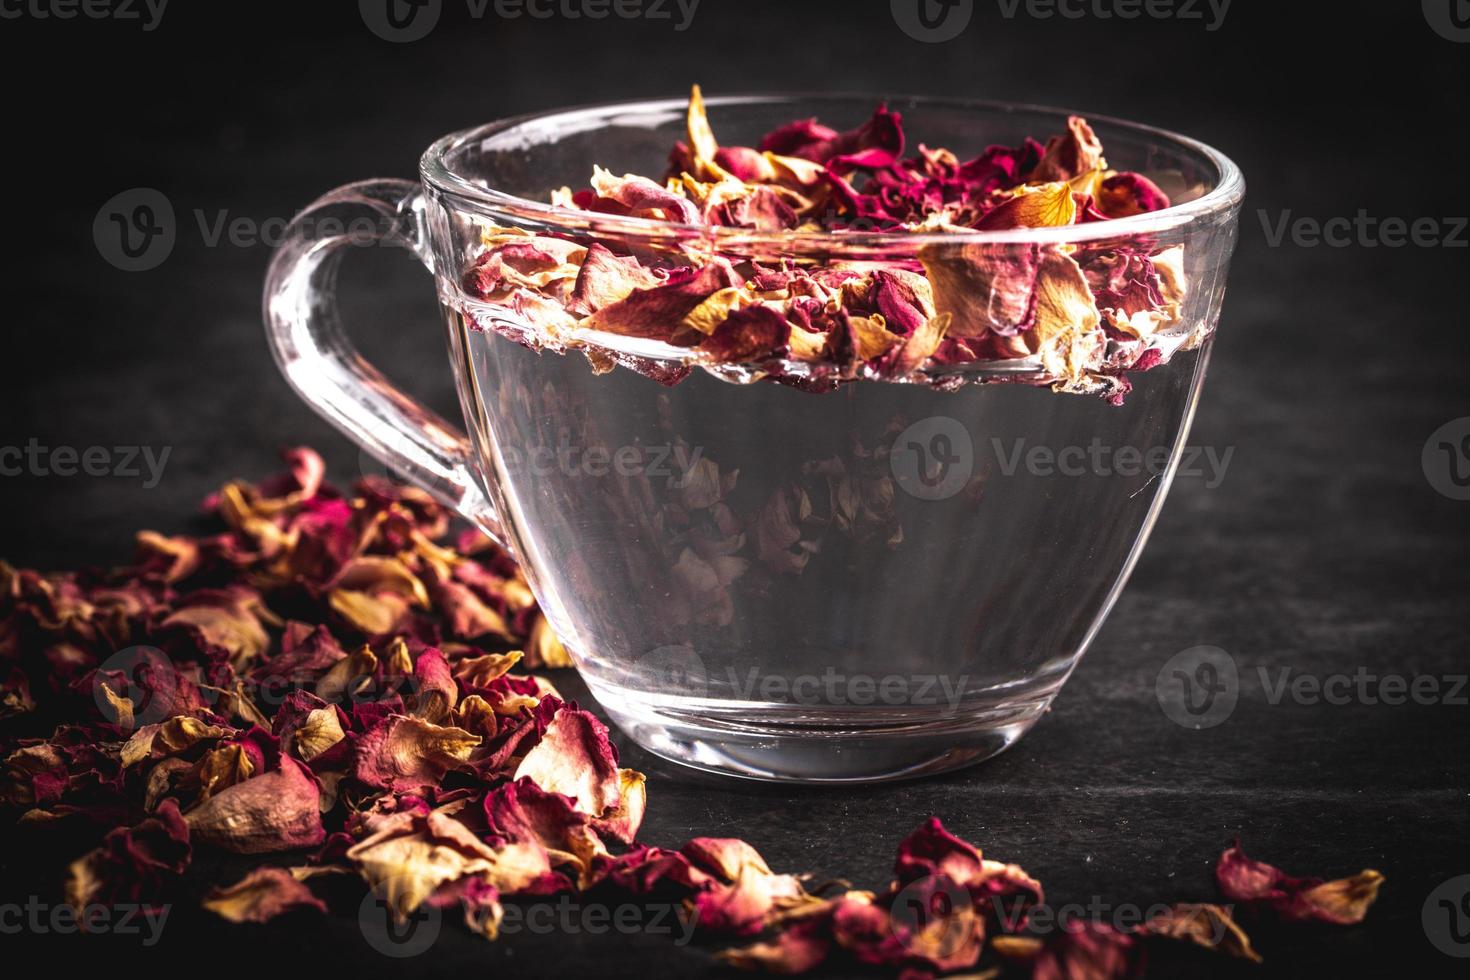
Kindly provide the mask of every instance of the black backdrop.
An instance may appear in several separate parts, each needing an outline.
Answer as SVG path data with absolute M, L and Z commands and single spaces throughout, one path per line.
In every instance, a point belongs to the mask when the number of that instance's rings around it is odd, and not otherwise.
M 375 37 L 355 2 L 170 3 L 151 30 L 141 20 L 36 17 L 38 0 L 4 0 L 0 37 L 4 99 L 6 402 L 0 446 L 144 447 L 170 452 L 160 480 L 30 473 L 0 478 L 0 554 L 13 563 L 51 568 L 127 558 L 134 528 L 185 530 L 197 500 L 228 477 L 269 473 L 283 444 L 321 446 L 339 480 L 356 475 L 358 453 L 292 396 L 266 354 L 257 311 L 268 246 L 209 238 L 222 217 L 269 229 L 328 188 L 363 176 L 413 176 L 420 151 L 437 134 L 504 115 L 609 98 L 680 95 L 696 79 L 710 92 L 827 89 L 968 96 L 1065 105 L 1181 130 L 1227 150 L 1245 169 L 1250 190 L 1225 313 L 1193 442 L 1235 450 L 1223 483 L 1180 480 L 1128 591 L 1052 713 L 1014 751 L 981 768 L 929 782 L 846 791 L 785 790 L 691 779 L 628 747 L 624 758 L 651 774 L 646 840 L 670 846 L 696 834 L 746 836 L 776 865 L 881 885 L 897 840 L 928 812 L 1042 878 L 1055 902 L 1208 899 L 1212 858 L 1238 832 L 1254 853 L 1297 870 L 1337 875 L 1375 866 L 1389 879 L 1366 927 L 1262 940 L 1271 974 L 1351 972 L 1410 960 L 1429 973 L 1458 965 L 1429 942 L 1420 910 L 1436 885 L 1470 871 L 1470 705 L 1271 704 L 1255 670 L 1283 665 L 1319 677 L 1358 671 L 1449 678 L 1466 673 L 1469 504 L 1437 491 L 1420 458 L 1431 432 L 1470 413 L 1466 379 L 1467 234 L 1435 246 L 1389 247 L 1355 232 L 1342 248 L 1270 239 L 1282 218 L 1429 218 L 1450 237 L 1467 204 L 1465 113 L 1470 45 L 1453 39 L 1451 4 L 1235 1 L 1221 23 L 1204 3 L 1201 19 L 1048 18 L 978 0 L 969 27 L 946 43 L 921 43 L 898 29 L 888 1 L 701 0 L 686 30 L 674 2 L 668 19 L 472 18 L 463 0 L 446 0 L 434 31 L 410 44 Z M 712 970 L 706 951 L 648 936 L 516 935 L 490 947 L 448 927 L 430 953 L 397 963 L 369 950 L 352 918 L 229 931 L 183 910 L 160 944 L 31 935 L 47 955 L 135 973 L 216 969 L 560 975 Z M 347 273 L 362 348 L 399 380 L 451 415 L 453 406 L 428 280 L 395 252 L 361 255 Z M 1154 700 L 1154 677 L 1171 654 L 1200 643 L 1228 649 L 1243 669 L 1241 704 L 1226 725 L 1196 733 L 1169 723 Z M 93 220 L 113 195 L 138 187 L 158 189 L 176 210 L 176 244 L 165 262 L 147 271 L 123 271 L 103 258 Z M 6 893 L 53 895 L 58 875 L 10 838 L 0 849 Z M 1235 965 L 1185 957 L 1170 969 L 1246 974 Z

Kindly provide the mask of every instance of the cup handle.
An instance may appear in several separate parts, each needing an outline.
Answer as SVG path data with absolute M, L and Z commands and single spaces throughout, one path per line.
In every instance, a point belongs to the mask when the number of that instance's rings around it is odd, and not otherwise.
M 291 222 L 270 264 L 264 301 L 266 333 L 279 369 L 304 401 L 376 459 L 407 477 L 443 504 L 477 524 L 499 542 L 505 541 L 497 512 L 473 478 L 472 448 L 463 432 L 399 389 L 357 352 L 344 333 L 336 299 L 337 270 L 345 248 L 374 243 L 407 247 L 433 273 L 434 260 L 424 236 L 424 199 L 420 184 L 399 180 L 371 180 L 343 186 L 316 200 Z

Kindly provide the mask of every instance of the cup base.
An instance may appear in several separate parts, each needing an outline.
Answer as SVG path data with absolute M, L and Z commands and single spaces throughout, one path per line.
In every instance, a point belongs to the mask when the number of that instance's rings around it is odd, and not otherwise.
M 854 716 L 803 709 L 794 715 L 789 706 L 747 705 L 713 715 L 705 705 L 696 711 L 653 701 L 646 696 L 593 683 L 592 693 L 622 731 L 648 751 L 668 761 L 705 772 L 769 782 L 815 785 L 834 785 L 904 780 L 929 776 L 970 766 L 995 756 L 1015 743 L 1040 718 L 1053 696 L 926 718 L 912 715 L 874 719 L 871 712 L 863 712 L 861 724 Z

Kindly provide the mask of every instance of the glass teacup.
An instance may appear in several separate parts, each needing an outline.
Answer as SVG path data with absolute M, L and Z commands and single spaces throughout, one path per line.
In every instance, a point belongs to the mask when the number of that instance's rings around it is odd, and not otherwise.
M 718 229 L 553 207 L 552 189 L 585 183 L 595 164 L 626 173 L 658 173 L 685 124 L 683 101 L 619 104 L 522 117 L 445 137 L 423 155 L 420 182 L 374 181 L 337 189 L 300 215 L 272 265 L 266 296 L 267 331 L 283 372 L 304 399 L 376 457 L 418 483 L 510 549 L 594 695 L 624 732 L 656 754 L 697 768 L 759 778 L 812 782 L 857 782 L 933 773 L 983 760 L 1012 744 L 1041 716 L 1083 654 L 1123 587 L 1168 491 L 1203 382 L 1245 185 L 1226 157 L 1192 140 L 1129 123 L 1090 117 L 1114 168 L 1142 172 L 1170 193 L 1170 208 L 1091 224 L 945 235 Z M 607 335 L 543 337 L 524 310 L 467 294 L 463 279 L 490 227 L 655 258 L 704 250 L 740 261 L 815 263 L 917 262 L 968 249 L 995 253 L 1140 251 L 1171 255 L 1188 289 L 1146 370 L 1130 371 L 1106 397 L 1050 390 L 1036 358 L 921 366 L 906 377 L 824 376 L 804 365 L 775 380 L 770 365 L 696 363 L 689 350 L 650 340 Z M 364 220 L 377 236 L 411 247 L 435 273 L 468 436 L 405 396 L 353 351 L 341 331 L 333 294 L 336 263 Z M 1066 112 L 1008 105 L 908 98 L 889 101 L 925 139 L 960 151 L 1066 129 Z M 723 138 L 745 144 L 794 117 L 857 123 L 873 106 L 868 98 L 763 96 L 710 100 Z

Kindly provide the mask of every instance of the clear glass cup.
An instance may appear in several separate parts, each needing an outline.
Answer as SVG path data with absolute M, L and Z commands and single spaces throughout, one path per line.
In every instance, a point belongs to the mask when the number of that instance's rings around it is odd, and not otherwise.
M 1010 746 L 1042 715 L 1084 652 L 1122 589 L 1167 493 L 1199 394 L 1222 299 L 1245 184 L 1229 159 L 1196 141 L 1130 123 L 1089 116 L 1113 169 L 1144 172 L 1172 196 L 1169 209 L 1087 225 L 929 236 L 855 231 L 758 233 L 575 211 L 546 204 L 554 187 L 584 186 L 593 168 L 657 175 L 684 127 L 684 101 L 615 104 L 512 119 L 445 137 L 423 155 L 420 182 L 372 181 L 335 190 L 298 217 L 272 264 L 265 299 L 267 331 L 282 371 L 305 400 L 384 463 L 407 475 L 510 549 L 593 693 L 622 730 L 657 755 L 701 769 L 759 778 L 807 782 L 860 782 L 933 773 L 980 761 Z M 1133 390 L 1112 400 L 1029 385 L 1041 369 L 1034 357 L 947 366 L 927 364 L 904 382 L 866 377 L 799 387 L 763 379 L 759 367 L 691 365 L 688 349 L 608 335 L 558 338 L 597 353 L 560 352 L 517 310 L 468 297 L 461 280 L 491 223 L 661 262 L 701 248 L 730 258 L 822 262 L 895 261 L 951 252 L 1179 248 L 1187 290 L 1173 329 L 1157 339 L 1161 364 L 1127 375 Z M 346 247 L 367 237 L 405 244 L 435 273 L 468 436 L 405 396 L 351 349 L 335 312 L 335 267 Z M 961 155 L 1065 129 L 1067 113 L 1018 105 L 890 98 L 911 132 Z M 723 143 L 752 145 L 777 124 L 814 115 L 837 128 L 862 122 L 875 101 L 862 96 L 712 98 L 708 106 Z

